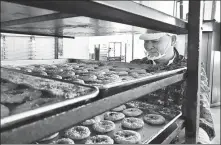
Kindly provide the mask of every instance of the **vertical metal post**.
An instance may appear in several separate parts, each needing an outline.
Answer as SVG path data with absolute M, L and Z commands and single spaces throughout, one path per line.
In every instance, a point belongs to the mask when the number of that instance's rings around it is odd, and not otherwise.
M 132 61 L 134 58 L 134 27 L 132 27 Z
M 201 46 L 202 32 L 203 10 L 203 1 L 189 1 L 189 6 L 188 37 L 188 47 L 187 52 L 188 50 L 187 69 L 188 67 L 187 72 L 188 76 L 187 81 L 187 91 L 185 111 L 184 114 L 186 118 L 185 130 L 186 136 L 185 134 L 186 143 L 189 144 L 196 144 L 198 140 L 199 120 L 200 110 L 199 105 L 200 93 L 199 95 L 200 89 L 200 82 L 201 60 L 201 53 L 200 55 L 201 49 L 200 51 Z
M 125 62 L 128 62 L 126 61 L 127 57 L 127 43 L 125 43 Z
M 54 37 L 55 41 L 55 45 L 54 49 L 55 47 L 54 56 L 55 54 L 54 58 L 57 59 L 58 59 L 58 50 L 59 44 L 58 40 L 59 38 L 58 37 Z
M 183 19 L 183 0 L 180 0 L 180 19 Z

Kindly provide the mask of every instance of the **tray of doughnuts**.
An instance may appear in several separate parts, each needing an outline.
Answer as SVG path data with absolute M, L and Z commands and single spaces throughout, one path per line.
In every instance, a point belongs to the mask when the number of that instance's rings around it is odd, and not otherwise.
M 72 106 L 77 103 L 88 101 L 93 98 L 97 97 L 99 93 L 99 89 L 96 87 L 78 83 L 70 83 L 70 82 L 58 79 L 54 79 L 44 78 L 27 74 L 13 69 L 7 68 L 1 68 L 1 129 L 7 128 L 14 125 L 30 120 L 34 118 L 49 114 L 50 113 L 54 114 L 63 108 Z
M 174 67 L 172 70 L 167 68 L 160 67 L 155 69 L 152 65 L 140 65 L 127 63 L 117 62 L 94 61 L 90 60 L 76 60 L 72 59 L 68 62 L 55 64 L 33 64 L 18 66 L 7 66 L 7 67 L 18 70 L 25 73 L 32 75 L 44 77 L 53 79 L 57 79 L 64 80 L 75 83 L 85 84 L 98 87 L 100 91 L 100 96 L 105 97 L 119 93 L 138 86 L 143 85 L 149 82 L 155 81 L 158 79 L 162 78 L 179 73 L 183 73 L 186 69 L 186 67 Z
M 36 143 L 41 144 L 74 144 L 72 143 L 79 144 L 138 144 L 149 143 L 169 126 L 175 122 L 177 118 L 179 118 L 182 114 L 181 112 L 177 111 L 170 110 L 169 108 L 164 108 L 159 106 L 146 103 L 146 104 L 143 103 L 138 106 L 139 102 L 133 101 L 117 107 L 101 114 L 92 118 L 86 120 L 67 129 L 61 131 L 57 133 L 45 138 L 36 142 Z M 173 115 L 168 116 L 161 112 L 166 109 L 168 113 Z

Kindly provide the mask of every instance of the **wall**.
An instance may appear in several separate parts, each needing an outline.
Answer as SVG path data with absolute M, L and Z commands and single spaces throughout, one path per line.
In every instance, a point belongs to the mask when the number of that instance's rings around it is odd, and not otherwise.
M 63 56 L 60 58 L 68 58 L 85 59 L 89 59 L 89 37 L 76 37 L 75 39 L 71 39 L 65 38 L 63 40 Z

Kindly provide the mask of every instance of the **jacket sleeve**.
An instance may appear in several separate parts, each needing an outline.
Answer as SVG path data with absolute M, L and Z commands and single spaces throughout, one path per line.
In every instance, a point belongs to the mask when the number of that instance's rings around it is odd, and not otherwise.
M 209 96 L 210 90 L 208 86 L 208 80 L 206 74 L 206 73 L 203 66 L 202 65 L 201 71 L 201 75 L 200 92 L 200 127 L 205 130 L 208 134 L 211 140 L 215 137 L 215 133 L 213 121 L 211 112 L 210 107 Z

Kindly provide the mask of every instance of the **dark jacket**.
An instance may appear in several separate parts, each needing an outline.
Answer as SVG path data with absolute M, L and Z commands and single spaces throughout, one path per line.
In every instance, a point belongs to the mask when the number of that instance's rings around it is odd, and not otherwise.
M 185 99 L 186 85 L 186 81 L 183 81 L 159 90 L 155 91 L 155 92 L 148 95 L 148 102 L 150 102 L 157 105 L 162 105 L 162 101 L 164 106 L 171 106 L 176 109 L 180 109 L 185 107 Z M 211 140 L 215 137 L 215 133 L 212 116 L 210 110 L 209 96 L 210 90 L 208 87 L 208 80 L 203 66 L 201 69 L 201 81 L 200 88 L 201 86 L 200 99 L 200 127 L 204 129 L 208 134 Z M 169 65 L 165 64 L 159 64 L 154 66 L 151 71 L 170 70 L 175 69 L 184 66 L 186 66 L 187 62 L 185 58 L 181 55 L 180 56 L 178 52 L 175 47 L 174 49 L 175 53 L 175 57 L 172 64 Z M 142 59 L 136 59 L 131 62 L 131 63 L 142 64 L 153 64 L 153 61 L 149 60 L 146 57 Z M 158 100 L 160 99 L 161 101 Z

